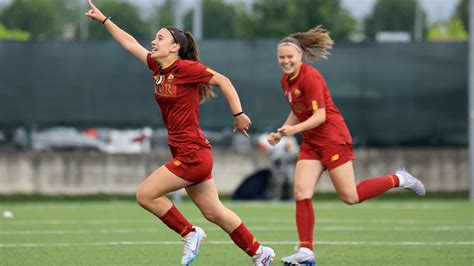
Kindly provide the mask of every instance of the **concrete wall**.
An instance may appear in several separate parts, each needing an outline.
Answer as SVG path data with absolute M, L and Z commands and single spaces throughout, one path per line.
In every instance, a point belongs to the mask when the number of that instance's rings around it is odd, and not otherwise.
M 129 155 L 125 154 L 117 155 L 89 151 L 53 152 L 34 152 L 0 151 L 0 194 L 24 193 L 57 194 L 88 194 L 99 193 L 122 194 L 133 194 L 142 181 L 155 169 L 166 162 L 169 158 L 169 151 L 154 151 L 148 154 Z M 400 166 L 405 166 L 416 176 L 420 177 L 429 191 L 466 191 L 469 187 L 468 162 L 468 149 L 443 148 L 432 149 L 372 149 L 356 150 L 355 172 L 357 181 L 367 177 L 373 177 L 385 175 Z M 270 165 L 271 161 L 266 155 L 258 152 L 238 153 L 226 150 L 214 150 L 214 168 L 213 175 L 220 192 L 226 194 L 232 193 L 245 177 L 257 170 Z M 318 186 L 318 191 L 335 191 L 328 177 L 324 174 Z

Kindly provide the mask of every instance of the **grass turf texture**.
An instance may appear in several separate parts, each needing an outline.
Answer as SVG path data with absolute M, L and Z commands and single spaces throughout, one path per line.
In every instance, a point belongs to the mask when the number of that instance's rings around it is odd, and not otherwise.
M 130 200 L 69 200 L 31 201 L 27 200 L 1 201 L 0 211 L 9 210 L 15 214 L 13 218 L 0 218 L 0 265 L 179 265 L 182 249 L 181 237 L 163 225 L 160 221 Z M 409 199 L 376 199 L 354 206 L 347 206 L 336 199 L 314 200 L 316 216 L 315 247 L 318 265 L 474 265 L 474 204 L 464 199 L 442 199 L 432 198 L 420 199 L 413 197 Z M 292 253 L 297 237 L 294 219 L 294 204 L 290 202 L 275 203 L 271 202 L 233 202 L 225 201 L 226 205 L 240 215 L 259 241 L 272 247 L 277 252 L 277 259 Z M 204 220 L 195 206 L 186 200 L 177 206 L 191 222 L 205 230 L 208 236 L 202 246 L 200 255 L 193 265 L 251 265 L 250 260 L 241 250 L 232 243 L 228 235 L 215 225 Z

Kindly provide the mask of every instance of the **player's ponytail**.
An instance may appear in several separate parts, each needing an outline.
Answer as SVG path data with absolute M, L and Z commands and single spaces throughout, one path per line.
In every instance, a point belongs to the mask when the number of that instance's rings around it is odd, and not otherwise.
M 327 59 L 327 56 L 330 54 L 328 50 L 331 49 L 334 43 L 330 36 L 328 31 L 324 29 L 321 25 L 319 25 L 311 29 L 306 32 L 300 32 L 292 34 L 280 41 L 280 44 L 287 43 L 291 43 L 297 45 L 302 51 L 304 55 L 308 60 L 312 60 Z
M 169 26 L 165 28 L 168 29 L 172 35 L 175 42 L 179 44 L 180 48 L 178 52 L 178 56 L 182 59 L 194 61 L 199 61 L 199 52 L 197 44 L 194 38 L 190 32 L 185 32 L 179 29 L 174 27 Z M 212 97 L 215 97 L 215 93 L 214 93 L 211 85 L 207 84 L 199 84 L 200 88 L 199 93 L 199 99 L 201 104 Z

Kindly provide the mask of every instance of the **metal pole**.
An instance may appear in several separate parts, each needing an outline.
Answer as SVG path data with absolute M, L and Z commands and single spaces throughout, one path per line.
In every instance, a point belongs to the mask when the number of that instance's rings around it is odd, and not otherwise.
M 173 3 L 173 7 L 175 11 L 174 13 L 175 17 L 175 27 L 176 27 L 183 30 L 184 26 L 184 13 L 183 8 L 184 8 L 180 0 L 178 0 Z
M 474 46 L 474 7 L 474 0 L 469 0 L 469 32 L 468 53 L 469 57 L 468 76 L 469 83 L 468 88 L 469 100 L 468 107 L 469 113 L 468 115 L 469 119 L 468 123 L 469 131 L 469 162 L 470 180 L 469 197 L 471 201 L 474 201 Z
M 415 2 L 415 12 L 414 31 L 414 38 L 415 42 L 419 42 L 423 40 L 423 13 L 420 2 L 419 0 Z
M 194 37 L 199 40 L 200 39 L 202 39 L 203 32 L 202 29 L 202 1 L 200 0 L 196 0 L 194 1 L 193 14 L 193 28 L 192 32 Z

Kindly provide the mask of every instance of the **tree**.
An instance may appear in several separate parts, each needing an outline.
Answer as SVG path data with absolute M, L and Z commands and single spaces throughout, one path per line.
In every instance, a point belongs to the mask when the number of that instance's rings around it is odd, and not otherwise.
M 172 0 L 165 0 L 163 4 L 157 8 L 155 13 L 156 15 L 151 18 L 152 24 L 152 31 L 156 33 L 161 27 L 166 26 L 174 25 L 175 22 L 174 11 L 175 6 Z
M 462 0 L 457 7 L 455 16 L 458 16 L 461 20 L 465 30 L 468 32 L 469 32 L 469 1 L 467 0 Z M 474 15 L 474 14 L 470 14 L 473 15 Z M 474 0 L 470 0 L 472 1 Z
M 450 20 L 446 22 L 441 22 L 431 26 L 428 32 L 427 37 L 429 41 L 468 41 L 468 35 L 464 28 L 461 19 L 456 16 Z
M 55 4 L 49 0 L 14 0 L 11 4 L 4 9 L 1 18 L 2 22 L 7 29 L 16 29 L 30 33 L 33 40 L 42 40 L 54 38 L 57 38 L 61 30 L 59 23 L 59 13 Z M 64 4 L 61 0 L 58 5 Z
M 111 16 L 114 23 L 118 25 L 123 29 L 133 36 L 138 39 L 150 39 L 149 31 L 150 27 L 149 23 L 146 22 L 141 19 L 139 10 L 137 7 L 126 2 L 104 1 L 96 1 L 99 3 L 95 4 L 108 16 Z M 103 29 L 101 23 L 89 23 L 89 39 L 109 39 L 110 37 L 109 33 Z
M 330 31 L 333 38 L 337 40 L 341 40 L 348 39 L 351 32 L 355 31 L 356 21 L 341 5 L 339 0 L 333 0 L 329 1 L 325 0 L 256 0 L 253 5 L 254 16 L 248 15 L 240 16 L 241 20 L 240 31 L 248 35 L 247 37 L 272 37 L 281 38 L 291 33 L 305 31 L 320 24 Z M 242 31 L 242 27 L 249 29 Z
M 0 26 L 0 40 L 6 40 L 23 41 L 27 41 L 31 39 L 31 37 L 29 33 L 25 31 L 17 30 L 12 30 L 6 29 L 1 23 Z
M 365 26 L 366 36 L 373 39 L 378 31 L 404 31 L 409 33 L 413 37 L 415 24 L 416 0 L 377 0 L 371 15 L 365 18 Z M 426 17 L 423 12 L 423 25 L 425 25 Z
M 221 0 L 203 0 L 203 38 L 227 38 L 236 37 L 236 13 L 235 8 L 231 5 L 225 3 Z
M 202 16 L 203 34 L 203 38 L 233 38 L 237 37 L 237 15 L 235 6 L 227 3 L 222 0 L 202 0 Z M 192 19 L 193 13 L 191 9 L 185 16 L 184 29 L 188 30 L 192 30 Z

